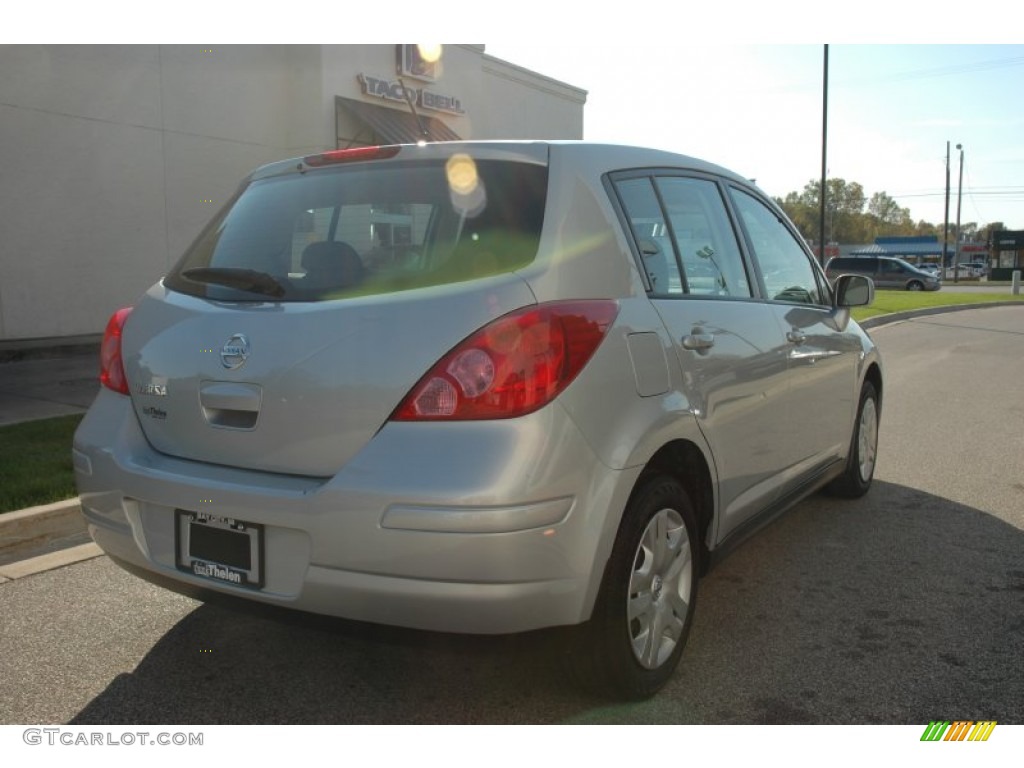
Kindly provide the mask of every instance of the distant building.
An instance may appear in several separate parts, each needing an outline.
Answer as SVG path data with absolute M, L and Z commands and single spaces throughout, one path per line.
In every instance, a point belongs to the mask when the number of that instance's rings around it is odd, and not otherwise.
M 1004 230 L 992 232 L 989 246 L 992 257 L 991 264 L 991 279 L 999 280 L 1010 279 L 1014 270 L 1024 270 L 1024 230 Z
M 943 259 L 943 245 L 936 236 L 918 236 L 914 237 L 878 237 L 872 245 L 859 246 L 852 250 L 850 255 L 857 256 L 885 256 L 901 258 L 913 264 L 943 261 L 944 264 L 951 264 L 953 259 L 954 247 L 953 243 L 947 244 L 945 252 L 947 258 Z
M 824 261 L 826 262 L 830 259 L 841 255 L 842 246 L 835 242 L 829 242 L 825 247 Z M 820 260 L 822 260 L 819 246 L 812 241 L 811 240 L 808 244 L 816 257 Z
M 956 252 L 955 243 L 947 243 L 943 260 L 943 246 L 936 236 L 919 236 L 915 237 L 877 237 L 874 244 L 856 246 L 846 255 L 859 256 L 885 256 L 901 258 L 913 264 L 939 262 L 948 267 L 952 265 Z M 959 254 L 959 263 L 983 262 L 990 267 L 998 266 L 990 259 L 990 247 L 988 243 L 967 242 L 960 245 Z

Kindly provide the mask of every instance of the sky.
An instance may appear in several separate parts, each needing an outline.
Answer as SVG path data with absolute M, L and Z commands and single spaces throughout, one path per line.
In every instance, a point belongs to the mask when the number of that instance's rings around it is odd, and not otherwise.
M 868 197 L 883 190 L 917 220 L 941 223 L 945 220 L 946 154 L 949 141 L 950 189 L 949 222 L 956 220 L 961 144 L 963 153 L 961 221 L 983 225 L 999 220 L 1010 229 L 1024 229 L 1024 45 L 828 44 L 827 176 L 860 183 Z M 584 139 L 659 147 L 715 162 L 754 180 L 771 196 L 783 197 L 821 176 L 824 45 L 591 45 L 567 41 L 556 44 L 522 44 L 500 41 L 486 44 L 486 53 L 589 91 L 584 111 Z

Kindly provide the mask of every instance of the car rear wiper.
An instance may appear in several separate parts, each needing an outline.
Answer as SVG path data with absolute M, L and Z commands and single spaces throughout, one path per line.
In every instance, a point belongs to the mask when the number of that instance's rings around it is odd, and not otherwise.
M 222 285 L 254 293 L 258 293 L 276 298 L 282 298 L 287 292 L 285 286 L 272 276 L 266 273 L 248 269 L 217 267 L 187 269 L 181 273 L 183 277 L 194 282 Z

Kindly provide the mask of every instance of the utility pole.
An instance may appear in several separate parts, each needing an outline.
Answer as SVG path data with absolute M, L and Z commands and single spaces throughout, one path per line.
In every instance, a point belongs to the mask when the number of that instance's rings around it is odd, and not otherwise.
M 950 189 L 950 142 L 947 141 L 945 180 L 945 203 L 944 226 L 943 248 L 941 261 L 942 273 L 942 277 L 945 277 L 945 271 L 947 259 L 948 245 L 949 215 Z
M 960 152 L 958 192 L 956 223 L 956 240 L 954 252 L 954 283 L 958 282 L 961 232 L 961 208 L 963 167 L 964 155 L 962 144 L 957 144 L 956 147 Z
M 826 185 L 827 167 L 827 115 L 828 93 L 828 45 L 824 44 L 823 80 L 823 109 L 822 132 L 822 150 L 819 227 L 819 261 L 824 267 L 825 261 L 825 225 L 826 197 L 827 189 Z

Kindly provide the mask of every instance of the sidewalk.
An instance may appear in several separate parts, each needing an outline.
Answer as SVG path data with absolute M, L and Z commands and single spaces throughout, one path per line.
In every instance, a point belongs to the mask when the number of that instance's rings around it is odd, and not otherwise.
M 99 344 L 81 344 L 71 346 L 14 350 L 9 347 L 0 351 L 0 426 L 50 417 L 84 412 L 92 402 L 99 390 Z M 6 362 L 3 358 L 20 358 Z
M 61 345 L 24 346 L 8 345 L 0 349 L 0 426 L 70 414 L 84 413 L 99 391 L 99 343 L 86 342 Z M 0 583 L 101 555 L 99 548 L 90 541 L 78 502 L 76 498 L 25 510 L 0 514 Z

